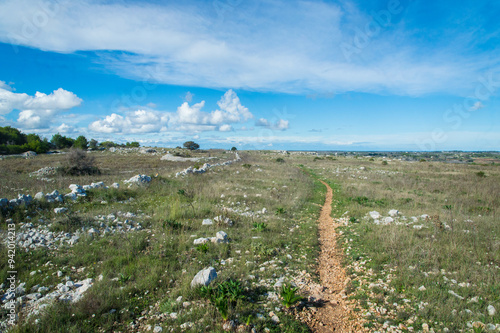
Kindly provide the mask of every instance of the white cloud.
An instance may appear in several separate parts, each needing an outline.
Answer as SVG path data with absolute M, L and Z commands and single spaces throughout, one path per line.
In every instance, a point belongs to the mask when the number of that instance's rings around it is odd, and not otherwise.
M 28 99 L 24 104 L 25 107 L 29 109 L 44 109 L 67 110 L 77 106 L 81 105 L 82 99 L 78 98 L 74 93 L 67 91 L 61 88 L 59 88 L 52 93 L 48 95 L 40 92 L 36 92 L 35 96 Z
M 0 114 L 7 114 L 13 111 L 14 109 L 21 110 L 18 120 L 19 123 L 28 128 L 46 128 L 54 120 L 54 116 L 61 111 L 70 109 L 81 104 L 82 100 L 73 93 L 60 88 L 48 95 L 40 92 L 36 92 L 35 96 L 30 96 L 24 93 L 15 93 L 5 89 L 0 88 Z
M 210 113 L 202 111 L 205 105 L 205 101 L 190 106 L 188 102 L 184 102 L 182 105 L 178 107 L 174 121 L 181 125 L 224 125 L 234 123 L 244 122 L 253 117 L 250 111 L 246 107 L 242 105 L 238 96 L 231 88 L 224 94 L 218 102 L 219 109 L 211 112 Z
M 279 119 L 273 124 L 266 119 L 264 118 L 260 118 L 255 124 L 255 125 L 261 127 L 265 127 L 274 130 L 278 130 L 283 131 L 289 128 L 289 120 Z
M 179 123 L 190 124 L 206 124 L 208 115 L 202 112 L 201 109 L 205 106 L 205 101 L 195 104 L 191 107 L 188 102 L 184 102 L 181 106 L 178 107 L 177 112 L 177 116 L 178 116 L 177 120 Z
M 228 124 L 224 124 L 219 127 L 219 131 L 222 132 L 229 132 L 233 130 L 232 126 Z
M 188 91 L 185 96 L 185 101 L 187 102 L 191 102 L 194 96 L 194 94 L 192 94 L 192 93 Z
M 266 127 L 270 126 L 269 122 L 268 120 L 264 118 L 260 118 L 260 119 L 256 121 L 255 125 L 258 126 Z
M 55 128 L 55 131 L 62 134 L 71 134 L 77 132 L 76 128 L 74 126 L 68 125 L 64 123 L 61 124 L 61 125 Z
M 475 111 L 485 107 L 483 103 L 482 105 L 482 102 L 478 101 L 477 102 L 476 101 L 472 107 L 471 106 L 471 111 Z
M 0 89 L 11 91 L 15 90 L 16 89 L 12 88 L 10 84 L 8 84 L 4 81 L 1 81 L 0 79 Z
M 12 91 L 0 88 L 0 114 L 4 115 L 9 113 L 15 109 L 20 109 L 24 108 L 24 103 L 30 98 L 29 95 L 22 93 L 21 94 L 10 92 Z
M 91 131 L 102 133 L 118 133 L 125 134 L 130 133 L 134 134 L 157 133 L 163 130 L 168 120 L 168 116 L 157 112 L 142 110 L 137 110 L 124 116 L 114 113 L 101 120 L 94 121 L 88 126 Z
M 155 3 L 86 0 L 69 2 L 57 2 L 51 6 L 37 0 L 5 0 L 0 2 L 0 41 L 63 53 L 107 50 L 126 51 L 97 53 L 102 62 L 112 70 L 124 77 L 170 84 L 217 88 L 232 87 L 256 90 L 299 93 L 360 91 L 365 92 L 388 92 L 406 95 L 423 94 L 433 92 L 470 91 L 470 85 L 484 69 L 497 70 L 498 64 L 491 64 L 491 52 L 473 52 L 475 44 L 491 42 L 495 35 L 487 36 L 483 29 L 473 29 L 457 38 L 455 29 L 442 29 L 433 44 L 425 45 L 426 53 L 422 53 L 421 38 L 414 37 L 426 30 L 416 31 L 404 18 L 416 5 L 401 4 L 404 10 L 402 14 L 393 16 L 390 29 L 375 26 L 383 31 L 369 39 L 366 47 L 359 49 L 348 62 L 340 46 L 344 43 L 352 44 L 357 30 L 363 29 L 374 18 L 362 8 L 347 0 L 334 3 L 307 1 L 245 1 L 229 7 L 223 18 L 223 24 L 217 21 L 217 13 L 211 1 L 194 5 L 180 5 L 175 2 Z M 39 17 L 40 13 L 47 13 L 47 20 L 32 33 L 25 28 L 28 18 Z M 481 17 L 479 23 L 489 19 Z
M 224 95 L 218 103 L 217 103 L 220 109 L 220 113 L 218 117 L 217 121 L 233 123 L 250 120 L 254 116 L 249 112 L 248 108 L 244 107 L 241 103 L 239 98 L 234 91 L 230 88 Z
M 285 130 L 289 128 L 289 121 L 287 120 L 279 119 L 276 124 L 275 127 L 276 129 L 281 130 Z

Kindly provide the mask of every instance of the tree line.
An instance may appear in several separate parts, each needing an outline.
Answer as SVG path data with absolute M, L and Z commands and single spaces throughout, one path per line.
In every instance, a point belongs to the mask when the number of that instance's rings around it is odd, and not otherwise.
M 33 133 L 29 134 L 22 133 L 20 130 L 9 126 L 4 127 L 0 127 L 0 154 L 20 154 L 29 151 L 33 151 L 38 154 L 47 152 L 53 149 L 58 149 L 73 148 L 86 150 L 89 149 L 95 149 L 117 147 L 125 147 L 129 148 L 136 147 L 140 147 L 139 142 L 128 142 L 125 144 L 120 144 L 109 141 L 99 142 L 94 139 L 89 140 L 83 135 L 79 136 L 75 139 L 64 136 L 58 133 L 53 135 L 51 139 L 42 138 L 38 135 Z

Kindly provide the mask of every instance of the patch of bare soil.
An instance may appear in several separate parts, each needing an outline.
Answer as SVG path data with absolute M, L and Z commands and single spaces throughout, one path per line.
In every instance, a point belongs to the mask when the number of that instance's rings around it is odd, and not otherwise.
M 312 332 L 340 332 L 344 333 L 351 332 L 367 332 L 368 330 L 363 327 L 361 319 L 357 313 L 353 311 L 354 307 L 354 303 L 348 300 L 345 292 L 349 279 L 346 274 L 345 270 L 342 266 L 342 249 L 337 247 L 337 234 L 336 229 L 341 223 L 331 217 L 331 209 L 333 193 L 331 187 L 323 181 L 322 182 L 327 188 L 326 200 L 322 208 L 319 220 L 319 236 L 321 252 L 318 261 L 318 268 L 320 279 L 320 284 L 309 282 L 306 286 L 300 289 L 310 295 L 306 306 L 296 312 L 296 316 L 306 323 Z

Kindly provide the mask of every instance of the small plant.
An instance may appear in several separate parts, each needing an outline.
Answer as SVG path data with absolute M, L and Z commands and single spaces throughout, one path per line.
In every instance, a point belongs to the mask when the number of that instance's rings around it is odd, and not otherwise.
M 253 223 L 253 226 L 256 231 L 262 232 L 267 228 L 267 224 L 263 222 L 257 222 Z
M 280 293 L 282 306 L 283 304 L 287 309 L 289 308 L 302 299 L 296 292 L 297 292 L 298 288 L 296 287 L 292 287 L 291 285 L 287 284 L 283 284 Z
M 486 175 L 483 171 L 480 171 L 476 173 L 476 176 L 480 177 L 478 178 L 482 178 L 486 177 Z
M 194 195 L 186 190 L 184 189 L 179 189 L 177 192 L 178 195 L 189 204 L 192 210 L 193 215 L 195 215 L 195 209 L 193 203 L 194 199 Z
M 382 164 L 383 165 L 388 165 L 388 162 L 387 161 L 383 161 Z
M 212 304 L 216 307 L 224 321 L 227 321 L 229 317 L 229 305 L 234 305 L 237 301 L 237 300 L 242 298 L 243 289 L 240 282 L 236 280 L 229 279 L 219 284 L 217 287 L 213 288 L 209 286 L 203 286 L 198 289 L 198 293 L 203 297 L 209 299 Z
M 250 169 L 251 168 L 251 164 L 244 164 L 241 166 L 247 169 Z
M 176 230 L 181 229 L 182 225 L 181 223 L 171 219 L 169 219 L 164 222 L 164 227 L 168 227 L 174 230 Z
M 118 281 L 122 284 L 126 283 L 127 282 L 131 279 L 131 275 L 129 275 L 127 276 L 122 273 L 120 273 L 118 277 Z
M 286 213 L 285 209 L 282 207 L 278 207 L 276 210 L 276 215 L 282 215 Z
M 286 161 L 282 158 L 277 158 L 276 161 L 278 163 L 283 163 Z
M 420 162 L 426 162 L 426 160 L 424 159 L 420 159 L 419 163 Z
M 236 280 L 228 279 L 230 280 L 225 281 L 218 286 L 218 293 L 225 296 L 229 301 L 230 303 L 234 304 L 239 299 L 243 298 L 242 294 L 243 292 L 242 286 L 240 281 Z
M 354 223 L 358 223 L 359 222 L 355 217 L 351 216 L 349 219 L 349 222 Z
M 205 244 L 200 244 L 195 247 L 197 251 L 203 253 L 207 253 L 209 249 L 209 247 L 208 243 L 203 243 Z
M 246 320 L 245 323 L 246 326 L 250 326 L 251 321 L 253 317 L 251 313 L 250 316 L 249 314 Z
M 210 299 L 212 294 L 213 294 L 213 288 L 210 286 L 201 286 L 198 290 L 199 295 L 204 298 L 209 299 Z
M 224 321 L 227 321 L 229 317 L 229 307 L 228 300 L 222 295 L 218 297 L 213 299 L 213 303 L 219 312 L 219 313 Z
M 370 158 L 369 161 L 374 161 L 374 158 Z

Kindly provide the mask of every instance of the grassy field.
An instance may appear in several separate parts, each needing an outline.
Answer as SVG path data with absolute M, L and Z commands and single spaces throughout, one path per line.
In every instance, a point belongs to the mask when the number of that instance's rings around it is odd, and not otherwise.
M 108 185 L 119 181 L 120 189 L 94 189 L 74 203 L 39 203 L 2 211 L 1 230 L 10 218 L 16 225 L 16 232 L 22 232 L 30 222 L 33 230 L 49 230 L 55 233 L 79 233 L 80 239 L 73 246 L 64 241 L 54 249 L 16 250 L 17 281 L 25 283 L 26 295 L 43 286 L 48 288 L 42 295 L 57 289 L 58 284 L 92 278 L 93 284 L 78 302 L 54 301 L 47 309 L 37 304 L 38 314 L 27 317 L 29 307 L 20 312 L 19 324 L 11 332 L 143 332 L 158 326 L 167 332 L 221 332 L 230 320 L 242 331 L 273 332 L 308 332 L 308 327 L 294 319 L 293 311 L 287 310 L 280 295 L 280 285 L 295 282 L 301 289 L 304 277 L 317 282 L 316 261 L 318 250 L 317 218 L 326 191 L 317 178 L 327 181 L 334 190 L 333 217 L 344 223 L 338 245 L 343 247 L 351 281 L 345 293 L 358 304 L 357 309 L 372 331 L 486 332 L 500 323 L 500 224 L 496 215 L 500 202 L 500 171 L 497 165 L 448 164 L 440 162 L 410 162 L 364 157 L 317 157 L 305 155 L 284 155 L 271 152 L 239 152 L 243 161 L 227 166 L 216 167 L 204 174 L 175 178 L 175 173 L 194 163 L 161 161 L 160 156 L 135 152 L 94 152 L 94 156 L 102 174 L 92 176 L 47 176 L 51 182 L 28 176 L 42 167 L 64 165 L 65 155 L 44 155 L 31 159 L 0 159 L 0 197 L 13 198 L 19 193 L 34 195 L 37 191 L 69 193 L 68 185 L 103 181 Z M 190 284 L 197 271 L 212 266 L 219 275 L 209 288 L 191 288 Z M 214 236 L 218 231 L 227 232 L 229 243 L 193 245 L 195 239 Z M 153 176 L 149 185 L 128 188 L 122 181 L 138 174 Z M 229 151 L 198 152 L 198 157 L 217 157 L 208 163 L 222 162 L 235 158 Z M 214 225 L 202 225 L 202 220 L 218 216 L 230 219 L 233 225 L 214 221 Z M 6 282 L 8 268 L 6 259 L 0 263 L 0 282 Z M 142 227 L 125 232 L 115 231 L 127 224 Z M 54 214 L 53 207 L 68 207 L 66 214 Z M 2 258 L 7 258 L 6 245 L 1 245 Z M 368 214 L 375 211 L 382 215 L 374 219 Z M 99 229 L 99 234 L 88 234 L 90 228 Z M 391 209 L 399 210 L 397 214 L 388 215 Z M 2 310 L 1 320 L 6 319 L 6 310 Z M 109 227 L 116 232 L 102 232 Z
M 128 212 L 134 223 L 140 223 L 143 229 L 138 231 L 107 233 L 91 236 L 84 231 L 75 245 L 62 244 L 55 249 L 18 250 L 16 257 L 18 280 L 25 283 L 26 295 L 43 285 L 51 291 L 69 278 L 73 281 L 94 278 L 93 285 L 78 303 L 58 301 L 38 315 L 28 317 L 21 311 L 20 322 L 13 332 L 39 332 L 146 331 L 159 325 L 164 331 L 221 332 L 226 317 L 247 330 L 279 332 L 304 332 L 308 329 L 285 311 L 277 297 L 279 290 L 275 285 L 277 281 L 290 282 L 307 272 L 312 272 L 317 251 L 317 230 L 315 221 L 325 193 L 322 185 L 314 181 L 293 164 L 282 164 L 259 153 L 240 153 L 242 162 L 212 169 L 206 174 L 175 178 L 174 174 L 190 164 L 160 161 L 160 156 L 108 153 L 94 153 L 99 167 L 104 171 L 102 175 L 68 178 L 56 175 L 53 182 L 40 181 L 29 177 L 28 173 L 43 167 L 61 164 L 63 156 L 41 156 L 31 160 L 1 160 L 2 170 L 11 170 L 13 177 L 4 176 L 1 197 L 14 198 L 20 188 L 25 193 L 47 192 L 57 189 L 66 194 L 70 183 L 83 185 L 102 180 L 108 185 L 116 181 L 122 184 L 120 189 L 97 189 L 89 191 L 87 197 L 65 205 L 70 210 L 64 215 L 56 215 L 52 209 L 62 204 L 39 203 L 3 212 L 2 225 L 11 217 L 19 232 L 28 221 L 36 228 L 66 233 L 99 228 L 102 223 L 112 224 L 121 223 L 123 214 Z M 211 285 L 233 285 L 237 298 L 229 303 L 227 311 L 216 302 L 207 300 L 206 291 L 190 287 L 191 280 L 198 271 L 210 266 L 216 269 L 218 277 Z M 149 186 L 126 188 L 121 181 L 139 173 L 154 176 Z M 193 245 L 193 239 L 213 236 L 219 231 L 225 231 L 230 241 L 226 244 Z M 226 216 L 233 222 L 232 226 L 215 222 L 210 226 L 202 226 L 202 219 Z M 218 152 L 217 162 L 234 158 L 232 153 Z M 1 265 L 0 280 L 5 281 L 8 269 L 5 259 Z M 7 248 L 2 246 L 2 258 L 7 258 Z M 117 220 L 106 222 L 106 217 L 111 214 Z
M 498 212 L 500 204 L 500 171 L 498 164 L 478 165 L 421 162 L 409 163 L 396 160 L 361 158 L 316 159 L 308 165 L 318 177 L 328 181 L 334 189 L 333 215 L 345 221 L 341 242 L 345 252 L 351 278 L 348 294 L 359 301 L 359 310 L 367 320 L 366 327 L 372 327 L 374 331 L 423 331 L 432 329 L 437 332 L 485 332 L 500 329 L 500 226 Z M 378 211 L 382 215 L 375 220 L 368 213 Z M 390 217 L 388 212 L 393 209 L 400 211 L 396 216 Z M 491 306 L 497 311 L 494 315 Z

